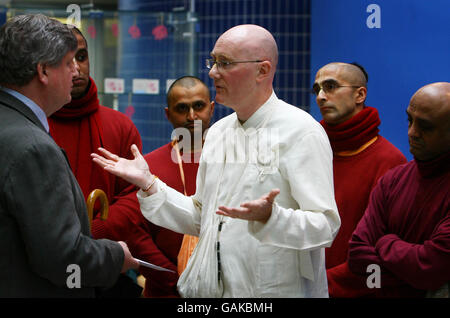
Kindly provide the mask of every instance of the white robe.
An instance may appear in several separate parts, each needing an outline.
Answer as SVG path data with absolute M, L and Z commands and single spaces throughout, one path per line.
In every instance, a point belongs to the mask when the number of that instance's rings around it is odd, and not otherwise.
M 206 138 L 198 169 L 196 192 L 192 197 L 186 197 L 157 180 L 158 192 L 145 198 L 140 190 L 138 196 L 143 215 L 151 222 L 178 232 L 199 236 L 199 241 L 178 283 L 178 289 L 182 297 L 328 297 L 324 252 L 324 248 L 330 246 L 340 226 L 340 220 L 334 197 L 331 148 L 325 131 L 309 114 L 280 100 L 273 94 L 242 126 L 234 113 L 220 120 L 211 127 Z M 224 217 L 216 214 L 217 206 L 239 207 L 241 203 L 259 198 L 274 188 L 280 189 L 280 193 L 275 199 L 271 216 L 266 223 Z M 220 240 L 221 280 L 218 279 L 216 242 Z M 220 220 L 224 221 L 220 235 L 218 229 Z

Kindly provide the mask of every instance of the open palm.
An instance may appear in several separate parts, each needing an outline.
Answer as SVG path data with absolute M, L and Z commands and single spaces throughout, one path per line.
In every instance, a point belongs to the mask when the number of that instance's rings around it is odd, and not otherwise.
M 264 223 L 270 218 L 272 211 L 272 205 L 276 196 L 280 193 L 280 189 L 272 189 L 268 194 L 264 195 L 258 199 L 242 203 L 239 207 L 236 208 L 223 206 L 219 206 L 216 214 L 225 216 L 233 218 L 236 218 L 253 221 L 259 221 Z
M 145 188 L 152 176 L 147 163 L 135 144 L 131 145 L 131 151 L 134 157 L 133 161 L 118 156 L 103 148 L 97 148 L 102 155 L 95 153 L 91 154 L 93 161 L 109 172 L 141 188 Z

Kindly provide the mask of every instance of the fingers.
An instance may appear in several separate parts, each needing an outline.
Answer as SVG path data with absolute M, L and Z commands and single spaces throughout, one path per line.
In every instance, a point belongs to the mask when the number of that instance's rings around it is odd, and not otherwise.
M 250 211 L 250 209 L 242 207 L 236 208 L 229 208 L 224 206 L 220 206 L 216 212 L 216 214 L 230 217 L 234 218 L 241 217 L 244 215 L 249 213 Z
M 273 189 L 273 191 L 272 189 L 266 197 L 266 201 L 267 199 L 270 203 L 274 203 L 273 202 L 275 198 L 280 192 L 280 190 L 278 189 Z
M 95 153 L 92 153 L 91 156 L 92 157 L 94 162 L 98 164 L 103 168 L 105 168 L 109 166 L 111 166 L 115 164 L 115 161 L 109 160 Z
M 141 154 L 138 148 L 134 143 L 131 147 L 131 151 L 135 159 L 139 157 L 140 155 L 141 157 Z
M 132 256 L 126 243 L 122 241 L 117 242 L 120 244 L 123 250 L 124 254 L 124 261 L 121 272 L 123 273 L 130 269 L 137 269 L 139 266 L 139 264 L 137 260 Z
M 101 147 L 100 148 L 99 146 L 98 151 L 101 153 L 108 159 L 116 161 L 120 158 L 116 155 Z
M 106 161 L 106 159 L 94 153 L 92 153 L 91 156 L 93 161 L 99 165 L 103 168 L 106 168 L 104 167 L 108 164 L 104 161 Z
M 242 203 L 240 206 L 242 207 L 251 208 L 259 206 L 262 203 L 261 200 L 269 202 L 271 204 L 273 203 L 275 198 L 280 192 L 280 190 L 278 189 L 272 189 L 268 194 L 264 195 L 259 199 L 247 202 Z
M 251 220 L 260 221 L 264 223 L 270 218 L 272 211 L 272 205 L 276 196 L 280 193 L 280 189 L 272 189 L 268 194 L 264 195 L 258 199 L 242 203 L 239 208 L 231 208 L 223 206 L 218 207 L 216 214 L 233 218 L 238 218 L 247 220 Z

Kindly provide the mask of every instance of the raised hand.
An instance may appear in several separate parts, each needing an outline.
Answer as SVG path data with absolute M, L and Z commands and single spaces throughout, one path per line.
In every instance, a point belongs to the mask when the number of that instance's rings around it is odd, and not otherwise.
M 122 158 L 114 154 L 103 148 L 98 148 L 99 151 L 103 156 L 96 153 L 91 154 L 93 161 L 109 172 L 141 188 L 147 187 L 149 183 L 154 178 L 150 172 L 146 161 L 135 144 L 131 145 L 131 151 L 134 157 L 133 160 Z
M 268 194 L 264 195 L 258 199 L 252 201 L 246 202 L 241 204 L 239 208 L 230 208 L 223 206 L 218 207 L 216 214 L 230 217 L 237 218 L 254 221 L 259 221 L 264 223 L 270 218 L 272 211 L 272 205 L 276 196 L 280 193 L 280 189 L 272 189 Z

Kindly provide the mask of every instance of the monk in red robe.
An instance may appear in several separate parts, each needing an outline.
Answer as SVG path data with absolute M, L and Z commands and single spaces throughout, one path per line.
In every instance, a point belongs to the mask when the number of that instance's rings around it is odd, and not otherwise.
M 339 279 L 329 281 L 330 288 L 339 296 L 413 297 L 422 297 L 440 293 L 448 296 L 448 283 L 450 279 L 450 83 L 441 82 L 427 85 L 418 90 L 413 96 L 406 111 L 408 118 L 408 133 L 410 150 L 415 159 L 391 170 L 381 178 L 372 192 L 367 210 L 354 232 L 349 243 L 348 266 L 341 267 L 342 272 L 347 272 L 347 276 L 342 275 Z
M 346 261 L 348 250 L 348 242 L 367 206 L 370 193 L 380 177 L 388 170 L 398 165 L 407 162 L 405 156 L 393 145 L 389 141 L 379 134 L 379 126 L 381 122 L 377 109 L 366 105 L 368 75 L 364 68 L 358 64 L 338 63 L 331 63 L 324 66 L 317 72 L 313 88 L 317 103 L 323 118 L 320 122 L 324 128 L 330 141 L 333 152 L 333 173 L 335 197 L 341 219 L 341 227 L 331 247 L 326 249 L 326 260 L 327 276 L 340 275 L 334 268 Z M 334 296 L 330 289 L 330 297 Z
M 196 188 L 196 179 L 205 131 L 209 128 L 214 109 L 214 101 L 211 101 L 208 87 L 198 78 L 191 76 L 185 76 L 176 80 L 169 89 L 167 95 L 167 105 L 165 109 L 166 117 L 174 128 L 174 140 L 144 156 L 145 159 L 151 168 L 151 172 L 172 188 L 186 195 L 194 195 Z M 154 264 L 173 270 L 176 273 L 163 272 L 145 268 L 140 271 L 146 279 L 144 293 L 144 297 L 179 297 L 177 290 L 177 284 L 179 276 L 186 266 L 187 261 L 195 246 L 198 238 L 177 233 L 144 220 L 143 229 L 152 237 L 148 240 L 147 235 L 141 235 L 142 239 L 136 253 Z M 140 208 L 136 195 L 134 199 L 135 207 L 139 212 Z

